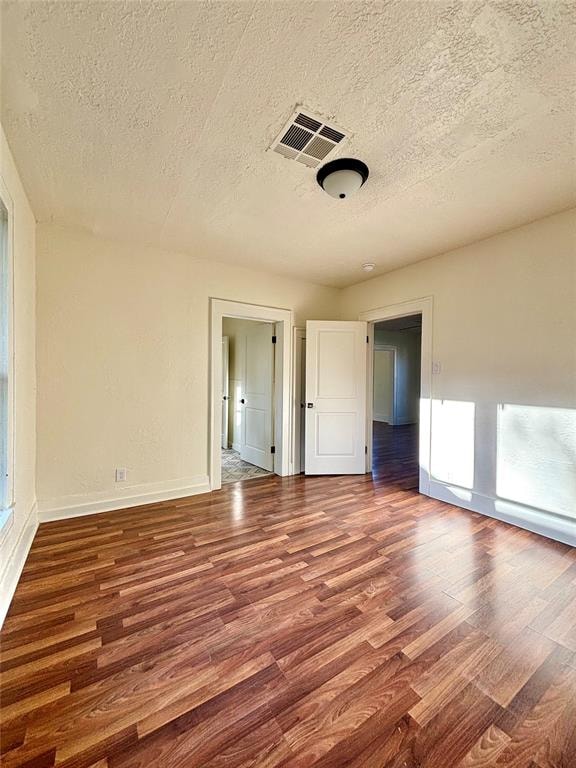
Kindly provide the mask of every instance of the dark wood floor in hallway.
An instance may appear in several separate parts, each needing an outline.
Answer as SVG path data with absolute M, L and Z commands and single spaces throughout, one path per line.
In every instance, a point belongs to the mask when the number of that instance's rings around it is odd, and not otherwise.
M 385 484 L 389 487 L 394 487 L 404 489 L 418 490 L 419 474 L 418 445 L 418 424 L 391 426 L 386 423 L 374 421 L 373 426 L 373 442 L 372 469 L 373 479 L 379 484 Z
M 518 768 L 573 768 L 576 764 L 576 550 L 501 523 L 419 495 L 411 486 L 402 461 L 395 476 L 265 478 L 233 484 L 214 494 L 40 526 L 2 634 L 2 768 L 201 768 L 262 766 L 383 768 L 511 766 Z

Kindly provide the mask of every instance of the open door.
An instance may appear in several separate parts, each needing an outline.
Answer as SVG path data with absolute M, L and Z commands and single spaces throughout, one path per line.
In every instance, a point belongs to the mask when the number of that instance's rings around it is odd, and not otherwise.
M 229 338 L 223 335 L 222 340 L 222 414 L 221 437 L 221 446 L 224 450 L 228 448 L 229 403 Z
M 305 437 L 305 473 L 314 475 L 331 474 L 363 474 L 366 470 L 366 403 L 367 381 L 367 323 L 358 321 L 308 321 L 306 327 L 306 414 Z
M 246 461 L 269 471 L 273 471 L 273 457 L 272 453 L 273 437 L 273 398 L 274 362 L 273 325 L 268 323 L 258 323 L 254 322 L 246 333 L 244 377 L 244 382 L 241 403 L 242 411 L 241 434 L 241 458 Z

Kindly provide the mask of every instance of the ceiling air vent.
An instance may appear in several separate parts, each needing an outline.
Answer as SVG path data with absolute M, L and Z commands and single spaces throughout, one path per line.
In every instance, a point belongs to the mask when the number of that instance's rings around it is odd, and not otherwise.
M 270 148 L 287 158 L 296 160 L 310 167 L 316 167 L 323 163 L 334 150 L 343 145 L 351 134 L 332 124 L 327 124 L 319 117 L 298 109 L 294 113 Z

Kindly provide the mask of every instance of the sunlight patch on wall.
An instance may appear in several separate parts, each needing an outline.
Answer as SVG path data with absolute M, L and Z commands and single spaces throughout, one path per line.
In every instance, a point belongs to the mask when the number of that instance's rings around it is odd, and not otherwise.
M 420 398 L 419 409 L 419 463 L 421 472 L 430 473 L 430 468 L 429 464 L 430 460 L 427 450 L 427 446 L 430 446 L 431 425 L 430 420 L 430 398 Z
M 438 480 L 468 489 L 474 488 L 474 446 L 475 424 L 475 404 L 471 402 L 447 400 L 432 400 L 431 475 Z
M 499 404 L 497 416 L 497 467 L 496 490 L 499 497 L 551 512 L 576 518 L 576 410 L 549 407 Z

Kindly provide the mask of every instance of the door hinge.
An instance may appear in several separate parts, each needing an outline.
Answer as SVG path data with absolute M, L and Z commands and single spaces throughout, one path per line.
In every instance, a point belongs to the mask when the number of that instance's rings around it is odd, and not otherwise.
M 365 446 L 365 453 L 367 456 L 368 450 L 368 446 Z
M 278 336 L 274 335 L 272 337 L 272 343 L 275 344 L 277 343 L 277 337 Z
M 276 450 L 275 446 L 271 446 L 271 454 L 275 454 Z
M 369 336 L 366 336 L 366 342 L 369 343 Z

